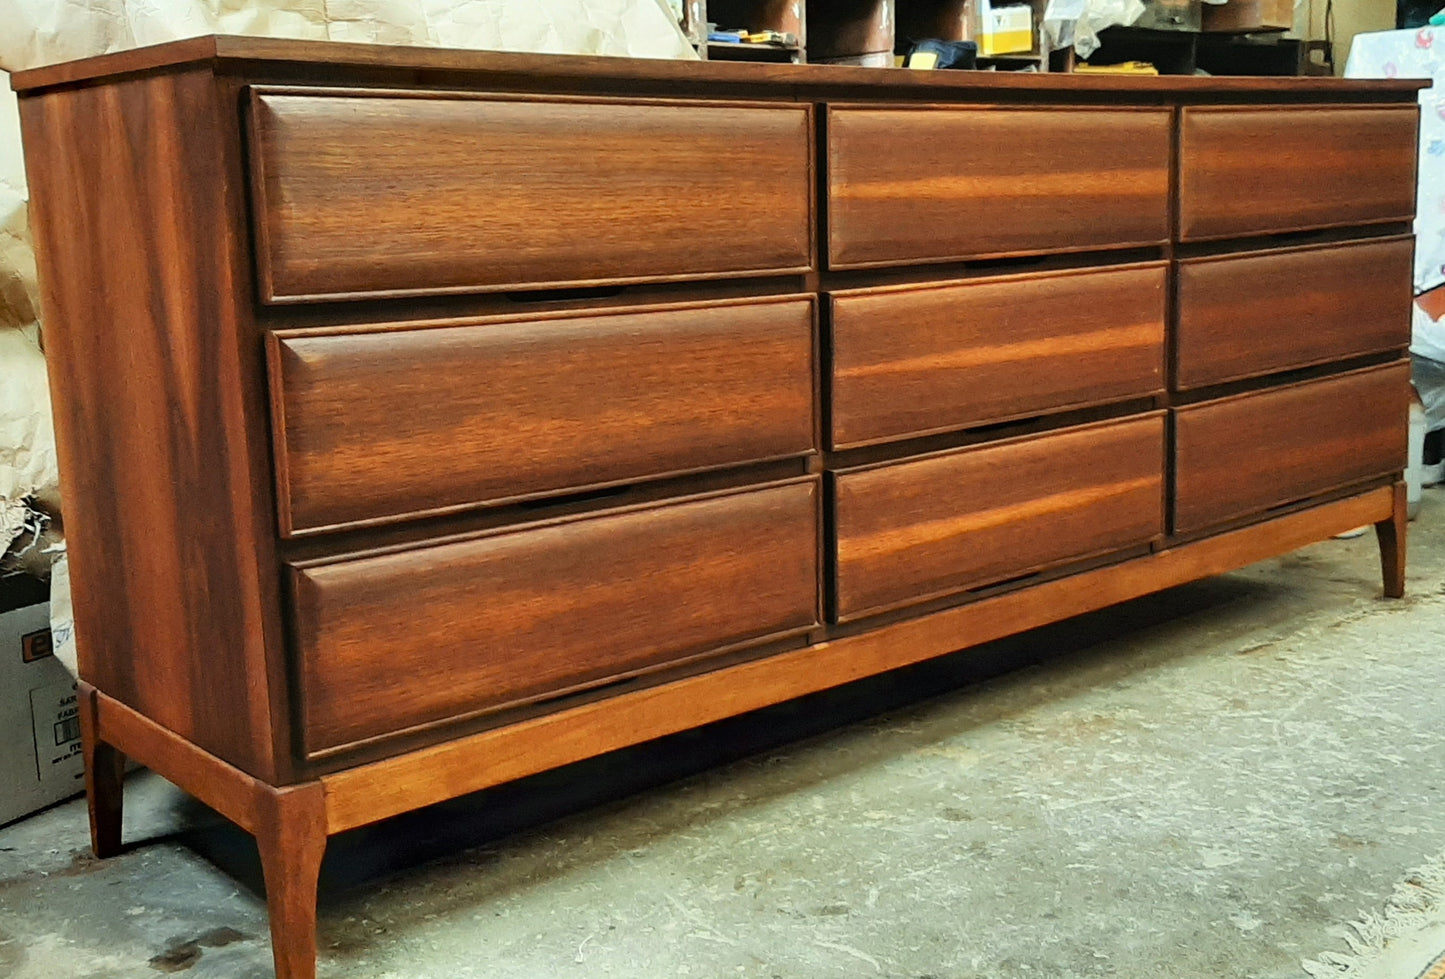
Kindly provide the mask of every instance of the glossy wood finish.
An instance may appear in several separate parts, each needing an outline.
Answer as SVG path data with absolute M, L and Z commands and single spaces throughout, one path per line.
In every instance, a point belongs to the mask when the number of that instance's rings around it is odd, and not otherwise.
M 1403 598 L 1405 587 L 1406 548 L 1408 532 L 1407 486 L 1402 480 L 1396 483 L 1393 489 L 1394 496 L 1392 513 L 1387 518 L 1375 522 L 1374 526 L 1380 550 L 1384 596 L 1390 598 Z
M 86 790 L 92 851 L 97 858 L 104 859 L 119 854 L 122 847 L 123 809 L 123 791 L 125 756 L 119 749 L 103 740 L 100 735 L 98 693 L 88 684 L 79 684 L 77 690 Z
M 1399 362 L 1333 377 L 1189 406 L 1176 411 L 1176 488 L 1172 530 L 1188 534 L 1252 512 L 1258 512 L 1353 483 L 1403 470 L 1406 460 L 1409 363 Z
M 334 834 L 384 818 L 667 734 L 737 715 L 1072 617 L 1208 576 L 1227 572 L 1391 516 L 1394 492 L 1381 488 L 1274 518 L 1254 526 L 1075 574 L 732 667 L 622 694 L 607 702 L 594 702 L 322 777 L 327 793 L 328 829 Z
M 1046 97 L 1075 96 L 1082 90 L 1115 94 L 1156 94 L 1372 102 L 1413 102 L 1418 89 L 1429 87 L 1428 80 L 1406 79 L 1372 80 L 1302 77 L 1093 76 L 1085 81 L 1065 73 L 986 72 L 979 73 L 819 68 L 786 64 L 736 64 L 590 56 L 570 56 L 225 35 L 212 35 L 173 41 L 15 73 L 12 77 L 15 91 L 32 92 L 52 87 L 111 79 L 167 67 L 215 65 L 220 72 L 270 76 L 285 73 L 312 81 L 352 81 L 362 75 L 415 85 L 420 82 L 537 90 L 630 90 L 661 88 L 676 94 L 744 86 L 757 90 L 789 86 L 810 94 L 863 89 L 938 97 L 939 93 L 983 91 L 1002 98 L 1015 92 Z
M 1366 354 L 1406 348 L 1410 341 L 1410 300 L 1413 271 L 1413 237 L 1402 236 L 1362 242 L 1191 259 L 1179 262 L 1175 384 L 1183 390 Z
M 842 620 L 1034 572 L 1062 562 L 1114 551 L 1163 535 L 1164 414 L 1160 413 L 840 473 L 836 477 L 837 619 Z
M 252 97 L 251 118 L 261 296 L 271 302 L 666 280 L 808 270 L 812 265 L 810 151 L 811 110 L 807 107 L 449 96 L 405 97 L 362 92 L 324 95 L 261 89 Z
M 1158 244 L 1168 238 L 1170 114 L 1166 109 L 1072 109 L 972 107 L 827 108 L 828 267 L 842 269 L 1115 246 Z
M 716 304 L 557 317 L 387 328 L 359 332 L 295 331 L 275 335 L 270 346 L 282 532 L 304 531 L 635 480 L 808 453 L 814 441 L 812 301 L 794 300 Z
M 304 566 L 293 573 L 304 746 L 310 756 L 420 725 L 431 724 L 590 686 L 743 643 L 805 630 L 817 623 L 818 493 L 816 479 L 786 485 L 350 560 Z
M 1179 232 L 1184 241 L 1369 223 L 1413 220 L 1418 110 L 1414 104 L 1395 107 L 1187 107 L 1182 110 L 1180 141 Z
M 125 745 L 128 754 L 171 782 L 184 787 L 187 792 L 253 836 L 261 832 L 263 796 L 274 789 L 154 722 L 144 715 L 99 691 L 95 691 L 97 740 L 113 746 Z
M 1358 158 L 1338 136 L 1348 115 L 1403 140 L 1419 82 L 1126 78 L 661 63 L 208 38 L 18 76 L 66 489 L 97 852 L 119 846 L 121 757 L 147 764 L 258 838 L 280 979 L 313 979 L 315 875 L 329 834 L 504 781 L 846 682 L 1243 564 L 1364 524 L 1377 525 L 1387 594 L 1403 587 L 1403 497 L 1389 481 L 1402 455 L 1404 366 L 1344 375 L 1338 346 L 1319 353 L 1317 381 L 1178 409 L 1180 515 L 1243 529 L 1157 540 L 1167 483 L 1160 416 L 1134 410 L 1158 390 L 1158 263 L 1104 268 L 1110 247 L 1177 264 L 1169 189 L 1194 178 L 1171 154 L 1179 112 L 1289 114 L 1328 122 L 1323 174 Z M 1356 238 L 1408 195 L 1401 167 L 1357 166 L 1384 208 L 1332 214 Z M 819 446 L 830 397 L 848 449 L 750 466 L 752 458 Z M 1056 251 L 1038 272 L 1008 279 L 979 257 Z M 839 292 L 830 336 L 813 337 L 810 300 Z M 1298 142 L 1253 147 L 1266 186 Z M 1082 406 L 1111 420 L 1068 432 L 1046 413 Z M 1004 442 L 985 425 L 1035 414 L 1029 439 Z M 1296 226 L 1311 201 L 1286 198 L 1264 224 Z M 815 268 L 828 228 L 845 271 Z M 295 511 L 309 539 L 286 540 L 276 521 Z M 923 446 L 955 445 L 961 427 L 974 447 L 919 458 Z M 577 421 L 615 393 L 626 410 Z M 849 618 L 819 623 L 821 591 Z M 367 455 L 408 424 L 411 442 Z M 982 346 L 999 363 L 959 367 Z M 461 438 L 482 417 L 492 436 Z M 834 188 L 831 212 L 811 199 Z
M 257 838 L 264 879 L 276 974 L 287 979 L 314 979 L 316 972 L 316 902 L 320 868 L 327 843 L 325 793 L 319 781 L 265 792 Z
M 274 553 L 274 506 L 264 471 L 270 466 L 263 399 L 247 379 L 262 376 L 261 346 L 248 327 L 243 188 L 238 180 L 194 179 L 197 174 L 226 174 L 238 137 L 224 93 L 206 70 L 124 80 L 110 86 L 69 90 L 22 102 L 33 233 L 38 255 L 50 372 L 59 459 L 65 482 L 65 515 L 81 677 L 190 741 L 257 776 L 280 780 L 288 770 L 284 684 L 279 683 L 280 624 Z
M 1164 334 L 1167 264 L 1154 263 L 1110 269 L 1031 274 L 928 285 L 851 290 L 832 293 L 832 444 L 836 448 L 955 429 L 1155 393 L 1163 390 Z

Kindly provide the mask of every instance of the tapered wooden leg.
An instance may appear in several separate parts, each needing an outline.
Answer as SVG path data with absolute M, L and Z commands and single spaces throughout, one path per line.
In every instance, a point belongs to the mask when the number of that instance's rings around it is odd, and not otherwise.
M 79 684 L 78 695 L 86 790 L 92 846 L 95 857 L 103 859 L 116 855 L 121 849 L 123 813 L 123 786 L 125 755 L 116 748 L 100 739 L 96 691 L 87 684 Z
M 1406 548 L 1407 536 L 1407 506 L 1406 487 L 1403 481 L 1395 484 L 1394 505 L 1391 517 L 1375 524 L 1380 553 L 1385 596 L 1391 598 L 1403 598 L 1405 586 Z
M 316 906 L 319 871 L 327 841 L 323 791 L 319 782 L 283 789 L 267 789 L 257 828 L 257 839 L 264 877 L 277 979 L 314 979 L 316 972 Z

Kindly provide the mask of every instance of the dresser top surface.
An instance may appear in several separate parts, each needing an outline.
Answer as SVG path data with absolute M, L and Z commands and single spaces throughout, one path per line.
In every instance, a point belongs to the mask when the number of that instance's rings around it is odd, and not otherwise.
M 1116 94 L 1202 96 L 1221 95 L 1261 99 L 1340 101 L 1410 101 L 1431 82 L 1417 79 L 1367 80 L 1310 77 L 1178 76 L 1122 76 L 1008 72 L 938 71 L 837 66 L 716 62 L 518 53 L 219 35 L 207 35 L 18 72 L 11 77 L 12 88 L 22 93 L 172 68 L 209 64 L 228 73 L 331 83 L 358 76 L 379 82 L 444 83 L 518 88 L 544 86 L 582 90 L 617 90 L 627 87 L 677 86 L 678 94 L 706 95 L 710 89 L 731 95 L 744 88 L 775 97 L 905 97 L 954 101 L 968 94 L 1083 96 Z

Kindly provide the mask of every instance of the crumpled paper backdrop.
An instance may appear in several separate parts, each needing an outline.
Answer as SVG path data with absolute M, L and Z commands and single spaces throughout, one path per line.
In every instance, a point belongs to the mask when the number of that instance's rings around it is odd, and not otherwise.
M 696 57 L 677 26 L 665 0 L 0 0 L 0 68 L 11 71 L 191 36 L 213 33 L 501 50 L 665 58 Z

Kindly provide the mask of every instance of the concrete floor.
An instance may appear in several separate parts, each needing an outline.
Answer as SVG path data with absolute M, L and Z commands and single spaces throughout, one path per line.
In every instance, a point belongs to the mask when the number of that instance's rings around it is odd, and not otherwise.
M 1383 902 L 1398 877 L 1445 846 L 1445 491 L 1431 490 L 1411 531 L 1409 598 L 1382 601 L 1373 536 L 1336 542 L 904 672 L 558 772 L 350 834 L 333 842 L 323 874 L 321 975 L 327 979 L 546 979 L 569 976 L 929 979 L 1079 977 L 1303 977 L 1300 960 L 1343 945 L 1337 927 Z M 130 780 L 124 856 L 100 864 L 88 857 L 83 803 L 74 801 L 0 831 L 0 976 L 21 979 L 269 976 L 270 956 L 255 851 L 248 838 L 153 775 Z

